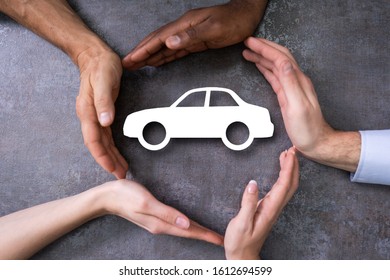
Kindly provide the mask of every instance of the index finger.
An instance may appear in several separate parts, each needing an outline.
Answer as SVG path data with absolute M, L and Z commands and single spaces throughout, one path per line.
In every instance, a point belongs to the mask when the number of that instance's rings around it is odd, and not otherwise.
M 272 199 L 275 212 L 277 212 L 278 207 L 281 210 L 290 199 L 295 191 L 298 185 L 298 181 L 297 180 L 299 175 L 298 164 L 296 153 L 294 148 L 290 148 L 288 151 L 282 152 L 279 159 L 281 169 L 279 173 L 279 176 L 276 182 L 268 194 Z
M 174 225 L 180 227 L 184 229 L 188 229 L 190 226 L 190 222 L 188 218 L 186 216 L 176 209 L 165 204 L 161 202 L 156 199 L 150 200 L 150 203 L 143 209 L 142 213 L 146 215 L 154 216 L 172 225 Z
M 296 157 L 294 148 L 292 148 L 288 151 L 284 152 L 280 155 L 280 162 L 281 168 L 278 179 L 266 196 L 264 197 L 259 205 L 258 211 L 259 211 L 261 216 L 263 214 L 272 220 L 276 220 L 283 208 L 291 198 L 295 192 L 298 186 L 299 170 L 298 161 Z
M 202 240 L 216 245 L 223 246 L 223 240 L 224 240 L 223 236 L 199 224 L 192 220 L 191 220 L 190 224 L 190 228 L 187 231 L 188 236 L 182 236 L 184 237 L 188 237 L 194 239 Z
M 294 67 L 298 67 L 298 66 L 294 58 L 291 54 L 288 49 L 282 46 L 268 40 L 261 38 L 250 37 L 244 41 L 245 45 L 254 52 L 259 54 L 265 58 L 273 62 L 275 62 L 280 59 L 284 57 L 289 59 L 294 66 Z
M 293 108 L 298 111 L 302 111 L 302 106 L 308 102 L 313 102 L 311 96 L 308 97 L 305 91 L 303 90 L 302 85 L 309 85 L 306 77 L 300 70 L 294 59 L 292 58 L 291 54 L 287 54 L 273 46 L 277 44 L 275 44 L 265 40 L 251 37 L 246 40 L 246 45 L 255 53 L 259 54 L 260 58 L 256 63 L 259 66 L 263 67 L 272 73 L 280 85 L 279 90 L 282 94 L 281 98 Z
M 298 162 L 296 157 L 294 148 L 289 149 L 291 150 L 281 153 L 280 159 L 281 169 L 279 174 L 279 178 L 272 188 L 268 193 L 260 202 L 258 208 L 258 214 L 259 218 L 255 221 L 257 226 L 265 221 L 267 225 L 272 225 L 276 220 L 285 206 L 291 198 L 295 192 L 298 186 L 298 178 L 299 174 L 298 167 Z M 260 230 L 264 227 L 258 226 L 254 228 Z
M 207 228 L 200 225 L 194 221 L 190 219 L 190 225 L 188 229 L 182 229 L 166 222 L 154 216 L 140 214 L 138 215 L 142 215 L 143 224 L 135 223 L 138 225 L 155 234 L 164 234 L 181 237 L 195 239 L 205 241 L 216 245 L 223 246 L 223 236 Z
M 143 216 L 142 220 L 149 225 L 148 228 L 154 228 L 157 232 L 169 234 L 184 237 L 202 240 L 219 245 L 223 242 L 220 235 L 206 228 L 191 220 L 179 211 L 176 209 L 161 202 L 154 198 L 149 200 L 149 203 L 145 207 L 142 212 L 137 213 Z

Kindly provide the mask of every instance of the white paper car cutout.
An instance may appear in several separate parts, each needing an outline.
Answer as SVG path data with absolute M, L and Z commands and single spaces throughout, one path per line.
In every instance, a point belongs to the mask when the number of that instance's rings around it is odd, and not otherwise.
M 264 138 L 273 136 L 274 126 L 270 119 L 270 115 L 267 109 L 262 107 L 246 103 L 236 93 L 229 89 L 217 87 L 205 87 L 190 90 L 185 93 L 175 102 L 169 107 L 148 109 L 132 113 L 126 117 L 123 129 L 124 135 L 133 138 L 137 138 L 142 146 L 147 149 L 155 151 L 164 148 L 169 142 L 171 138 L 221 138 L 224 144 L 229 148 L 237 151 L 245 149 L 250 146 L 254 138 Z M 239 144 L 235 144 L 230 141 L 227 136 L 228 127 L 232 124 L 237 122 L 245 125 L 249 131 L 248 137 L 244 143 Z M 165 137 L 159 144 L 152 144 L 147 142 L 144 137 L 144 130 L 147 125 L 153 123 L 159 123 L 165 128 Z M 198 104 L 187 104 L 185 100 L 198 101 Z M 230 104 L 215 105 L 222 101 L 228 100 Z

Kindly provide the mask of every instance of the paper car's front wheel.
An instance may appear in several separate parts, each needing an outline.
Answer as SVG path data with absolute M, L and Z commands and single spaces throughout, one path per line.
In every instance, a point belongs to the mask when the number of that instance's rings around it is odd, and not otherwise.
M 226 130 L 225 133 L 222 138 L 223 143 L 230 149 L 232 150 L 239 151 L 243 150 L 249 147 L 252 143 L 254 139 L 252 135 L 250 130 L 247 125 L 241 122 L 234 122 L 229 125 Z
M 161 123 L 157 122 L 150 122 L 144 126 L 142 133 L 138 138 L 139 141 L 141 145 L 145 148 L 149 150 L 155 151 L 163 149 L 169 142 L 170 138 L 165 128 Z

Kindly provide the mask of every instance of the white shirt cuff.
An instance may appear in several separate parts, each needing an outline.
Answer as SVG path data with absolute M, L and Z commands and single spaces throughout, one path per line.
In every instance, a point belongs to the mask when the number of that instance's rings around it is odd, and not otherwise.
M 351 174 L 351 181 L 353 182 L 368 183 L 390 185 L 390 129 L 388 130 L 379 130 L 359 131 L 361 135 L 361 151 L 359 163 L 356 172 Z

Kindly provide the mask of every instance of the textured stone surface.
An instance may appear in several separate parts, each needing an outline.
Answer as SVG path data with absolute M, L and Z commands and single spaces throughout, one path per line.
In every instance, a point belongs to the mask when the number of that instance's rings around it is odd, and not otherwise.
M 242 44 L 227 48 L 196 54 L 162 67 L 124 73 L 113 130 L 116 143 L 130 165 L 131 176 L 146 186 L 162 201 L 179 209 L 197 221 L 223 234 L 228 223 L 238 210 L 243 188 L 250 179 L 256 179 L 265 193 L 278 176 L 278 154 L 291 145 L 286 134 L 276 99 L 270 87 L 254 66 L 241 58 Z M 79 123 L 75 113 L 75 98 L 78 92 L 78 71 L 67 56 L 48 43 L 4 16 L 0 14 L 0 157 L 0 216 L 39 203 L 78 193 L 90 187 L 114 179 L 96 164 L 83 144 Z M 390 61 L 389 2 L 384 0 L 368 1 L 305 0 L 301 1 L 271 0 L 265 17 L 255 34 L 275 41 L 290 48 L 302 68 L 313 80 L 325 117 L 334 128 L 348 130 L 390 128 Z M 323 166 L 301 158 L 301 179 L 299 191 L 289 204 L 271 233 L 262 251 L 263 257 L 273 259 L 390 259 L 390 187 L 350 183 L 348 173 Z M 220 86 L 234 89 L 245 101 L 269 108 L 276 132 L 271 139 L 257 139 L 248 150 L 241 152 L 229 151 L 220 140 L 187 140 L 173 139 L 164 150 L 157 152 L 146 151 L 136 140 L 122 136 L 123 121 L 129 113 L 146 108 L 169 106 L 183 93 L 189 89 L 203 86 Z M 40 259 L 224 259 L 223 249 L 203 242 L 166 236 L 155 236 L 120 218 L 109 216 L 93 221 L 70 233 L 33 257 Z M 91 1 L 71 1 L 74 7 L 91 28 L 100 34 L 122 57 L 146 35 L 163 24 L 176 18 L 188 9 L 215 4 L 223 1 Z

